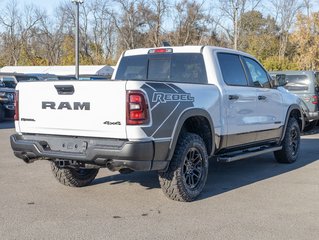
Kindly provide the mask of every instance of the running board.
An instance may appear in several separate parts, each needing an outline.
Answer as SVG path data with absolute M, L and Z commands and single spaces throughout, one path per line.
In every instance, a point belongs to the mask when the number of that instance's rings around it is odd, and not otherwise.
M 246 158 L 252 157 L 263 154 L 280 150 L 282 149 L 282 145 L 277 147 L 257 149 L 240 153 L 235 155 L 222 155 L 217 157 L 217 161 L 226 163 L 235 161 L 240 160 Z

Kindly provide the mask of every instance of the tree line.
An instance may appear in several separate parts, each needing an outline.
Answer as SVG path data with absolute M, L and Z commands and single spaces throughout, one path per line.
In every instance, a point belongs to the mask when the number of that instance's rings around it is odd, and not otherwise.
M 306 70 L 319 70 L 319 13 L 316 9 L 318 2 L 314 0 L 180 0 L 173 1 L 164 0 L 86 0 L 80 6 L 80 64 L 107 64 L 114 65 L 122 52 L 128 49 L 143 47 L 154 47 L 161 46 L 163 41 L 167 41 L 172 45 L 212 45 L 233 48 L 250 53 L 260 60 L 268 70 L 283 70 L 287 69 Z M 3 5 L 0 17 L 0 66 L 9 65 L 74 65 L 74 49 L 75 5 L 69 0 L 61 1 L 56 9 L 50 14 L 35 5 L 24 5 L 16 0 L 7 0 Z

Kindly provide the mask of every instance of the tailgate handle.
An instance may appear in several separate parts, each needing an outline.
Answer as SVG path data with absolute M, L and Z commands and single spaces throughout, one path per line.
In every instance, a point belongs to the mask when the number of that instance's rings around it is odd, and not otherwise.
M 73 95 L 75 90 L 74 91 L 74 86 L 72 85 L 55 85 L 55 87 L 59 95 Z

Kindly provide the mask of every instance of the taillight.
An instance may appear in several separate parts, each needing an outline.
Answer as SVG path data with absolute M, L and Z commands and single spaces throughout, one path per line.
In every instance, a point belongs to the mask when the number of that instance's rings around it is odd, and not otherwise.
M 312 96 L 312 104 L 316 104 L 314 105 L 318 104 L 318 97 L 319 96 L 316 95 Z
M 15 111 L 14 120 L 17 121 L 19 120 L 19 92 L 18 89 L 15 93 L 14 100 L 14 107 Z
M 128 91 L 127 94 L 127 125 L 139 125 L 146 124 L 148 121 L 148 106 L 144 95 L 143 92 L 139 91 Z

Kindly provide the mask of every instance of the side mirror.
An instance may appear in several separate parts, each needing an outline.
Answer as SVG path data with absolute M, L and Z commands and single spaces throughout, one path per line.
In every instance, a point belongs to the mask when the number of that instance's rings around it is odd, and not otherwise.
M 284 74 L 277 74 L 274 76 L 272 76 L 272 81 L 271 79 L 272 86 L 276 87 L 283 86 L 287 85 L 288 81 L 286 79 L 286 75 Z
M 276 75 L 276 79 L 277 81 L 279 86 L 283 86 L 287 85 L 288 81 L 286 79 L 286 75 L 284 74 L 278 74 Z

